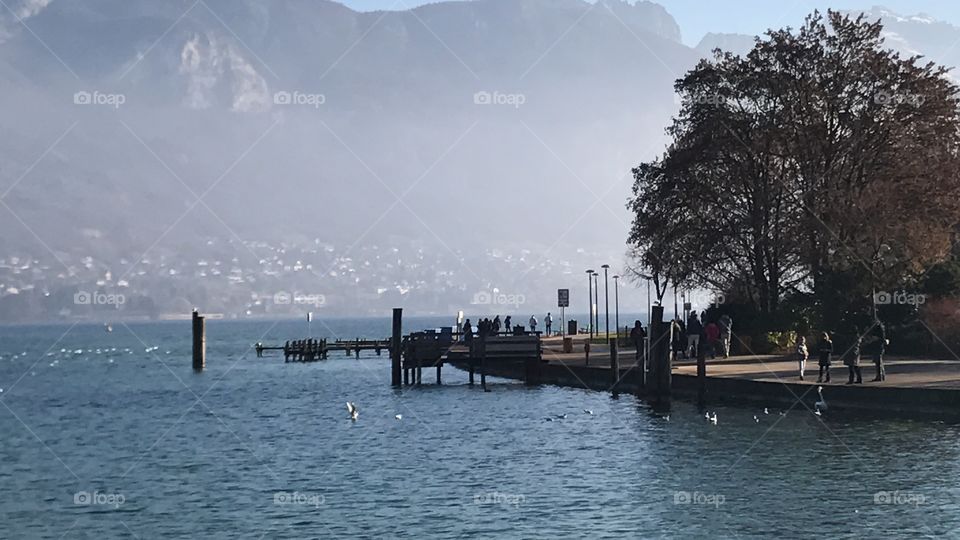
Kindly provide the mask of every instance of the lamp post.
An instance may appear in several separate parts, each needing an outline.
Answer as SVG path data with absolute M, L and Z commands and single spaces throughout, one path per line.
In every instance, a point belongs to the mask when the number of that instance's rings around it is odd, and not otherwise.
M 604 270 L 605 284 L 605 328 L 606 332 L 605 339 L 608 340 L 609 338 L 609 302 L 608 285 L 609 281 L 608 276 L 609 264 L 605 264 L 601 266 Z
M 599 301 L 598 272 L 593 272 L 594 284 L 594 303 L 592 312 L 594 317 L 594 321 L 595 329 L 594 335 L 597 336 L 599 335 L 599 314 L 598 307 Z
M 593 292 L 592 275 L 594 271 L 591 269 L 585 271 L 588 276 L 588 299 L 589 303 L 588 308 L 588 318 L 589 316 L 588 329 L 591 340 L 593 337 L 593 320 L 592 316 L 593 308 L 593 298 L 592 294 Z
M 617 338 L 619 338 L 619 305 L 618 284 L 620 276 L 615 274 L 613 277 L 615 284 L 615 323 L 617 335 Z

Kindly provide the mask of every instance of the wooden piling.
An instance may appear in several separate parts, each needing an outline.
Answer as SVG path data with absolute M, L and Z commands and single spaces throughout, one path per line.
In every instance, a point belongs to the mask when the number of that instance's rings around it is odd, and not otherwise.
M 620 375 L 619 362 L 619 349 L 618 340 L 615 336 L 614 338 L 609 338 L 610 361 L 611 375 L 611 390 L 615 389 L 619 380 Z
M 205 324 L 204 317 L 199 315 L 198 311 L 194 310 L 192 314 L 193 353 L 193 369 L 196 371 L 202 371 L 205 367 L 205 350 L 206 346 L 205 331 Z
M 701 406 L 705 403 L 706 387 L 706 337 L 702 332 L 700 338 L 698 347 L 697 362 L 698 394 L 698 402 Z
M 651 321 L 648 329 L 650 344 L 648 357 L 646 360 L 649 370 L 646 380 L 646 393 L 651 396 L 659 396 L 661 383 L 661 371 L 662 367 L 661 356 L 664 354 L 669 354 L 669 336 L 664 337 L 664 326 L 662 321 L 664 312 L 663 306 L 652 306 Z
M 391 349 L 392 361 L 392 386 L 401 386 L 401 351 L 402 329 L 402 308 L 393 308 L 393 314 L 392 337 Z
M 485 392 L 487 391 L 485 375 L 485 358 L 486 354 L 485 347 L 485 336 L 481 336 L 479 344 L 479 362 L 480 372 L 481 386 Z

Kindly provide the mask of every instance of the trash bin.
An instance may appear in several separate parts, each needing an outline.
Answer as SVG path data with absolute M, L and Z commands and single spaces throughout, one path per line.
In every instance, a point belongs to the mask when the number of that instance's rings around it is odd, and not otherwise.
M 563 347 L 562 349 L 564 353 L 573 353 L 573 337 L 563 337 Z
M 567 323 L 568 327 L 567 328 L 567 335 L 578 335 L 578 324 L 576 320 L 569 320 Z

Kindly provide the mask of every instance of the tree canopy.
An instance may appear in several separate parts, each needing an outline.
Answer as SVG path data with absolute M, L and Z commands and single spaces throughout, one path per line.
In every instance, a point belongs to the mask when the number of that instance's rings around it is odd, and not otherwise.
M 917 57 L 904 58 L 883 46 L 882 24 L 829 11 L 825 16 L 815 11 L 799 29 L 770 31 L 744 57 L 716 51 L 674 84 L 683 106 L 667 131 L 673 140 L 661 157 L 635 167 L 633 192 L 627 206 L 635 214 L 628 240 L 634 271 L 655 275 L 683 287 L 706 287 L 753 308 L 761 315 L 778 315 L 786 299 L 805 298 L 825 320 L 868 303 L 871 291 L 915 283 L 923 272 L 949 255 L 960 218 L 960 126 L 958 88 L 947 76 L 948 70 Z

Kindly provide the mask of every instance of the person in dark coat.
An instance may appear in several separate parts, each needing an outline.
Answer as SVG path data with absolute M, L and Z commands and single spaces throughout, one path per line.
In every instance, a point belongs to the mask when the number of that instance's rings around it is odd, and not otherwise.
M 844 359 L 844 364 L 848 367 L 849 375 L 847 384 L 862 384 L 862 374 L 860 364 L 861 351 L 863 338 L 858 327 L 854 327 L 855 341 L 853 348 L 849 352 Z
M 509 333 L 512 333 L 513 330 L 511 326 L 511 316 L 509 315 L 505 317 L 504 324 L 504 330 Z
M 492 330 L 494 334 L 499 334 L 501 330 L 501 327 L 502 323 L 500 318 L 499 315 L 496 315 L 492 322 Z
M 880 382 L 885 380 L 885 369 L 883 361 L 886 347 L 889 343 L 885 327 L 881 321 L 877 320 L 875 325 L 872 331 L 873 335 L 873 342 L 871 345 L 873 349 L 873 358 L 876 370 L 876 375 L 874 381 Z
M 640 362 L 645 351 L 645 339 L 647 336 L 646 330 L 644 329 L 640 320 L 636 320 L 630 334 L 631 341 L 634 345 L 636 349 L 636 361 L 639 366 Z
M 472 343 L 473 339 L 473 332 L 470 320 L 466 319 L 464 323 L 462 328 L 464 343 L 468 345 L 468 346 Z
M 830 382 L 830 376 L 831 356 L 833 352 L 833 343 L 828 333 L 824 332 L 822 336 L 818 347 L 819 355 L 819 373 L 818 382 Z

